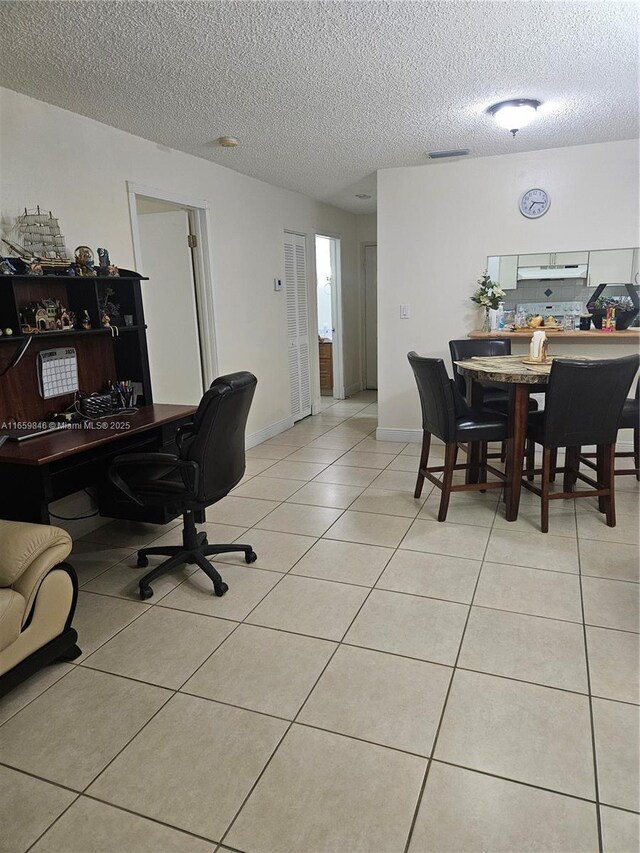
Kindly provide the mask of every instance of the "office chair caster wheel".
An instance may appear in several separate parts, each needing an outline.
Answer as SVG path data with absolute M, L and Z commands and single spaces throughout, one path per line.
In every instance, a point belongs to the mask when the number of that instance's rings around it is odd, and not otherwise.
M 228 585 L 223 582 L 218 585 L 214 587 L 214 592 L 217 597 L 222 597 L 228 590 Z
M 153 595 L 153 591 L 151 587 L 147 586 L 145 587 L 140 587 L 139 595 L 141 600 L 145 600 L 150 599 Z
M 144 568 L 148 567 L 148 558 L 145 556 L 138 556 L 137 561 L 137 567 L 140 568 Z
M 245 559 L 246 563 L 252 563 L 256 561 L 257 559 L 257 554 L 252 550 L 245 553 Z

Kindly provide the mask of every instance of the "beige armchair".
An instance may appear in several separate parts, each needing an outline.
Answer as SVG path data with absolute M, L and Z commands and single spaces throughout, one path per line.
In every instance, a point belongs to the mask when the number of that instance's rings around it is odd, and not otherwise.
M 77 599 L 77 578 L 72 567 L 63 562 L 71 551 L 72 543 L 70 536 L 62 529 L 46 525 L 0 520 L 0 697 L 41 667 L 57 660 L 72 660 L 81 653 L 76 644 L 77 633 L 71 626 Z

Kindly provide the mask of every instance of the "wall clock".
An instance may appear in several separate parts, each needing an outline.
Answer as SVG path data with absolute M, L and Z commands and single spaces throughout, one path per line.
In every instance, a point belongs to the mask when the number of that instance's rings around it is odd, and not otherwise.
M 550 196 L 545 190 L 538 188 L 533 188 L 523 193 L 519 200 L 519 209 L 523 216 L 531 219 L 535 219 L 541 217 L 549 210 L 550 204 Z

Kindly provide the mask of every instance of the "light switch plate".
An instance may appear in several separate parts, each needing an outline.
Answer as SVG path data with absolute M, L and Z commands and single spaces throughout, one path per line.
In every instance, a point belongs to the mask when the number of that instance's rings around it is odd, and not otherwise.
M 409 319 L 410 315 L 410 306 L 407 304 L 401 304 L 400 307 L 400 318 L 403 319 Z

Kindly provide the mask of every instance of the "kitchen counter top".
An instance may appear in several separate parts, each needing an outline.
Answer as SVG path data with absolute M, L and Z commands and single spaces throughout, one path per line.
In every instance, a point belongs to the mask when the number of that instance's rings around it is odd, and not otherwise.
M 640 340 L 640 328 L 634 328 L 621 331 L 607 332 L 593 329 L 588 331 L 576 331 L 548 330 L 543 328 L 548 337 L 557 340 L 567 339 L 573 341 L 583 340 L 591 343 L 600 342 L 619 342 L 632 343 Z M 534 329 L 528 329 L 523 331 L 498 331 L 494 332 L 472 331 L 467 336 L 473 339 L 507 339 L 528 341 L 532 336 Z

